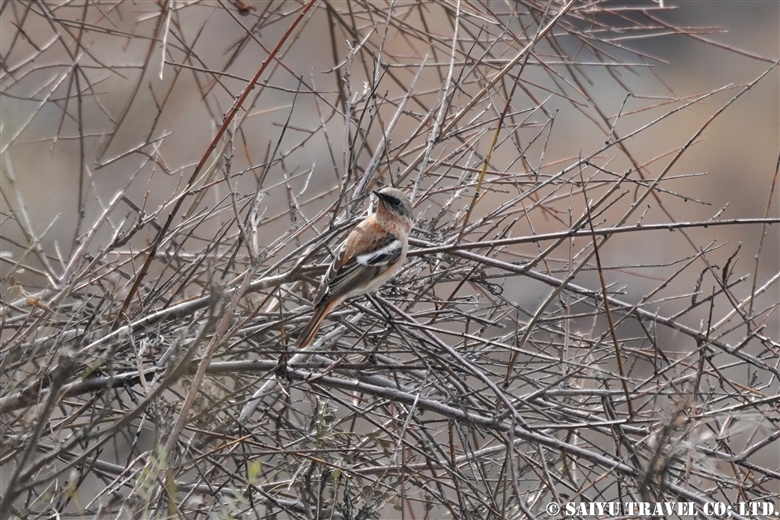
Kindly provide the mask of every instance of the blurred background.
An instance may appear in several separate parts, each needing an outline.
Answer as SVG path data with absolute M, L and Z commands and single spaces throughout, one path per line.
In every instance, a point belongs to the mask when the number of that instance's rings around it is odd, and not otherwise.
M 246 14 L 232 18 L 219 4 L 183 3 L 161 21 L 159 2 L 111 3 L 107 13 L 73 4 L 53 5 L 51 13 L 41 13 L 22 2 L 5 2 L 2 19 L 3 77 L 2 117 L 5 161 L 12 165 L 32 226 L 47 232 L 39 239 L 48 251 L 56 243 L 65 250 L 102 209 L 95 196 L 107 199 L 126 186 L 129 199 L 143 200 L 145 212 L 153 212 L 170 199 L 204 153 L 226 111 L 267 54 L 237 23 L 243 22 L 267 48 L 272 47 L 287 27 L 285 7 L 275 2 L 247 2 Z M 528 136 L 534 136 L 550 114 L 556 113 L 552 132 L 531 145 L 532 167 L 554 172 L 562 161 L 594 152 L 604 142 L 606 125 L 614 123 L 614 137 L 628 134 L 697 96 L 716 89 L 725 90 L 697 102 L 625 142 L 631 154 L 650 171 L 658 171 L 667 163 L 659 157 L 682 145 L 736 91 L 727 87 L 746 84 L 770 66 L 778 51 L 778 5 L 774 2 L 703 1 L 661 6 L 652 2 L 605 2 L 611 10 L 595 18 L 626 29 L 609 34 L 599 59 L 626 66 L 583 65 L 571 81 L 562 63 L 541 67 L 531 59 L 522 73 L 529 80 L 512 108 L 529 110 L 544 99 L 544 116 L 523 114 Z M 389 139 L 397 144 L 410 139 L 420 124 L 420 115 L 433 107 L 446 74 L 454 22 L 433 3 L 398 3 L 406 24 L 427 26 L 438 40 L 415 39 L 375 18 L 386 11 L 367 12 L 344 27 L 350 11 L 338 2 L 343 18 L 320 6 L 307 16 L 306 29 L 284 48 L 283 65 L 273 63 L 242 117 L 233 166 L 236 171 L 261 165 L 281 136 L 286 119 L 290 124 L 278 148 L 292 151 L 267 171 L 268 215 L 286 211 L 285 178 L 306 200 L 315 199 L 304 211 L 315 212 L 330 201 L 313 196 L 340 183 L 346 164 L 364 170 L 381 136 L 378 128 L 362 128 L 367 146 L 350 150 L 342 114 L 332 114 L 348 93 L 359 98 L 366 81 L 373 82 L 377 66 L 359 47 L 348 68 L 345 63 L 350 45 L 383 43 L 387 66 L 371 93 L 397 104 L 419 71 L 408 113 L 400 115 Z M 708 219 L 726 206 L 723 217 L 761 217 L 764 213 L 778 154 L 778 75 L 775 70 L 715 120 L 675 166 L 664 184 L 682 196 L 664 198 L 665 208 L 680 221 Z M 610 245 L 616 261 L 629 263 L 653 257 L 660 262 L 676 258 L 681 237 L 637 234 Z M 715 239 L 756 251 L 761 229 L 735 226 L 695 231 L 700 245 Z M 464 55 L 477 42 L 487 48 L 496 31 L 475 12 L 457 36 Z M 513 166 L 506 173 L 527 174 L 527 165 L 514 163 L 516 150 L 498 146 L 493 161 Z M 521 27 L 509 6 L 486 4 L 488 12 L 511 30 Z M 576 40 L 562 38 L 558 45 L 572 62 L 591 52 Z M 463 105 L 480 85 L 470 80 L 454 97 L 454 105 Z M 765 255 L 761 267 L 764 274 L 778 271 L 778 255 Z M 254 174 L 235 175 L 238 189 L 254 190 Z M 154 236 L 155 230 L 147 225 L 132 241 L 140 248 Z M 654 200 L 646 217 L 651 222 L 669 220 Z M 25 238 L 15 225 L 3 227 L 3 235 L 24 245 Z M 613 171 L 622 171 L 629 163 L 608 151 Z M 507 59 L 511 50 L 501 41 L 490 52 Z M 540 232 L 559 229 L 558 223 L 539 220 Z M 266 229 L 269 236 L 285 232 L 287 221 Z M 777 232 L 766 238 L 767 250 L 777 251 Z M 18 257 L 19 249 L 7 242 L 5 253 Z M 80 40 L 66 49 L 61 40 L 66 37 Z M 162 158 L 157 166 L 150 164 L 149 154 Z M 30 29 L 16 30 L 17 17 Z M 52 19 L 66 25 L 53 32 Z M 166 40 L 164 45 L 149 45 L 153 38 Z M 543 42 L 538 55 L 552 52 Z M 384 104 L 387 120 L 395 109 Z M 739 261 L 752 262 L 752 254 L 744 254 Z
M 777 182 L 780 143 L 780 3 L 771 1 L 575 1 L 565 16 L 511 68 L 502 70 L 562 8 L 563 2 L 338 2 L 315 2 L 287 37 L 285 33 L 309 2 L 240 0 L 39 2 L 12 0 L 0 3 L 0 185 L 0 287 L 4 304 L 1 363 L 5 399 L 17 399 L 2 432 L 9 444 L 0 478 L 5 498 L 19 494 L 9 482 L 32 461 L 22 430 L 39 423 L 40 395 L 21 394 L 58 363 L 59 336 L 76 330 L 78 362 L 125 370 L 159 364 L 170 334 L 151 358 L 129 356 L 128 345 L 88 350 L 117 327 L 208 294 L 213 281 L 232 291 L 248 271 L 258 276 L 285 273 L 303 258 L 315 267 L 330 260 L 323 242 L 367 208 L 369 190 L 393 183 L 414 198 L 416 254 L 390 296 L 447 333 L 436 332 L 498 382 L 520 365 L 505 394 L 511 400 L 534 390 L 534 378 L 556 385 L 616 391 L 615 414 L 635 418 L 620 389 L 628 378 L 649 424 L 673 424 L 682 409 L 694 417 L 778 394 L 777 367 L 780 239 Z M 281 312 L 288 321 L 250 346 L 219 346 L 215 360 L 275 360 L 280 346 L 303 322 L 321 267 L 282 291 L 250 291 L 232 311 L 242 327 L 260 326 Z M 778 431 L 776 410 L 750 409 L 749 425 L 729 430 L 735 418 L 675 432 L 688 443 L 735 454 Z M 410 505 L 393 493 L 404 480 L 377 477 L 387 496 L 359 495 L 377 518 L 436 518 L 453 514 L 459 491 L 435 494 L 417 481 Z M 105 461 L 139 480 L 125 461 L 152 453 L 182 405 L 188 382 L 165 396 L 171 410 L 133 423 Z M 203 404 L 201 430 L 228 432 L 260 381 L 237 374 L 231 383 L 202 390 L 226 402 Z M 613 327 L 628 362 L 618 368 L 607 315 L 597 297 L 556 289 L 556 283 L 519 272 L 522 267 L 599 294 L 603 282 L 615 299 L 670 321 L 625 320 Z M 675 229 L 615 233 L 599 246 L 599 269 L 588 234 L 560 242 L 532 237 L 546 233 L 671 223 Z M 702 376 L 697 351 L 711 339 L 721 343 L 709 391 L 722 394 L 681 399 Z M 519 271 L 425 248 L 513 238 L 529 237 L 506 246 L 465 249 L 515 266 Z M 539 365 L 525 347 L 563 361 L 574 346 L 593 348 L 575 362 L 605 371 L 585 374 Z M 210 154 L 202 161 L 231 108 L 277 44 L 279 48 Z M 260 474 L 288 471 L 289 487 L 275 498 L 310 504 L 317 498 L 293 492 L 300 474 L 269 457 Z M 110 496 L 108 481 L 84 476 L 81 500 L 61 499 L 60 506 L 78 510 L 97 495 Z M 771 476 L 780 469 L 776 442 L 750 453 Z M 674 360 L 669 378 L 653 387 L 665 398 L 656 401 L 647 382 L 659 376 L 658 352 Z M 466 439 L 442 441 L 442 454 L 480 451 Z M 467 337 L 477 326 L 478 336 L 503 347 L 475 354 Z M 49 453 L 72 432 L 59 424 L 39 453 Z M 533 508 L 552 498 L 523 481 L 522 491 Z M 650 454 L 661 433 L 631 431 Z M 211 498 L 199 510 L 229 515 L 225 500 Z M 575 405 L 610 419 L 599 397 Z M 598 477 L 586 472 L 565 491 L 574 495 Z M 477 481 L 504 480 L 503 459 Z M 612 441 L 606 436 L 580 441 L 597 451 Z M 389 350 L 384 354 L 417 363 L 418 353 Z M 202 483 L 194 464 L 175 476 Z M 776 481 L 762 484 L 761 497 L 780 494 Z M 342 404 L 333 404 L 342 426 L 352 413 Z M 341 465 L 352 446 L 334 440 Z M 702 495 L 716 479 L 707 474 L 695 486 Z M 651 454 L 636 464 L 651 481 Z M 736 347 L 761 362 L 754 365 L 727 349 Z M 111 503 L 97 501 L 83 511 L 111 510 Z M 611 482 L 601 498 L 617 497 L 617 480 Z M 321 418 L 314 404 L 300 424 Z M 356 432 L 373 431 L 370 421 L 349 426 Z M 63 498 L 68 487 L 57 483 L 48 492 Z M 299 389 L 301 402 L 315 402 L 311 392 Z M 309 514 L 290 506 L 281 517 Z M 716 500 L 737 500 L 729 487 Z M 98 457 L 87 442 L 78 453 Z M 704 226 L 710 218 L 731 224 Z M 490 515 L 474 505 L 475 518 Z M 141 267 L 155 250 L 146 275 Z M 60 420 L 75 412 L 59 408 Z M 591 207 L 591 224 L 581 222 Z M 361 335 L 350 329 L 353 346 Z

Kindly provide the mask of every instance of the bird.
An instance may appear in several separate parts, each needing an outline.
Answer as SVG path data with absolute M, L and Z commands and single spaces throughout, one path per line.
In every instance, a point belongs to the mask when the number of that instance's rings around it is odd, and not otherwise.
M 297 339 L 295 346 L 300 349 L 309 345 L 316 335 L 325 316 L 346 299 L 374 292 L 396 274 L 405 260 L 408 249 L 408 236 L 413 224 L 412 208 L 409 199 L 401 190 L 391 187 L 386 187 L 373 193 L 377 200 L 376 211 L 363 220 L 353 229 L 339 248 L 322 281 L 312 302 L 313 314 Z

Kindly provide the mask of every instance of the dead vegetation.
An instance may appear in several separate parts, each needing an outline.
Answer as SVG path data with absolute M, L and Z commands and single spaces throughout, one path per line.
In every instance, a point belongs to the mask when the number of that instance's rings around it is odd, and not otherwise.
M 746 189 L 753 211 L 745 214 L 710 205 L 701 168 L 685 160 L 727 113 L 777 75 L 775 59 L 724 46 L 761 71 L 698 93 L 666 82 L 655 71 L 666 66 L 644 43 L 686 38 L 717 47 L 720 28 L 676 25 L 669 4 L 605 2 L 384 2 L 192 0 L 150 1 L 79 0 L 58 2 L 18 0 L 1 2 L 2 50 L 2 345 L 0 349 L 0 516 L 26 518 L 554 518 L 549 503 L 690 501 L 700 513 L 713 504 L 778 501 L 778 295 L 776 165 L 768 165 Z M 293 355 L 283 372 L 276 362 L 307 320 L 310 298 L 334 248 L 368 207 L 370 190 L 393 183 L 411 195 L 417 219 L 410 257 L 400 275 L 371 299 L 356 299 L 331 314 L 313 345 Z

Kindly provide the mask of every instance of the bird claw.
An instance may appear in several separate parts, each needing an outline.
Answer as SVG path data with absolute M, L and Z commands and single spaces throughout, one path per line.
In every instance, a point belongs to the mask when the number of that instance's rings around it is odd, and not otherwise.
M 286 349 L 280 353 L 277 364 L 273 371 L 277 377 L 287 377 L 288 365 L 289 356 Z

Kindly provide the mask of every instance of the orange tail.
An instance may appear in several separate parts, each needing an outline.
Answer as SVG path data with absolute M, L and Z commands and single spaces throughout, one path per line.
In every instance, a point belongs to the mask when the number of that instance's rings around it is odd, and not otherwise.
M 309 345 L 316 335 L 324 318 L 331 310 L 335 306 L 336 301 L 324 303 L 314 308 L 314 312 L 312 316 L 297 339 L 295 346 L 299 349 L 303 348 Z

